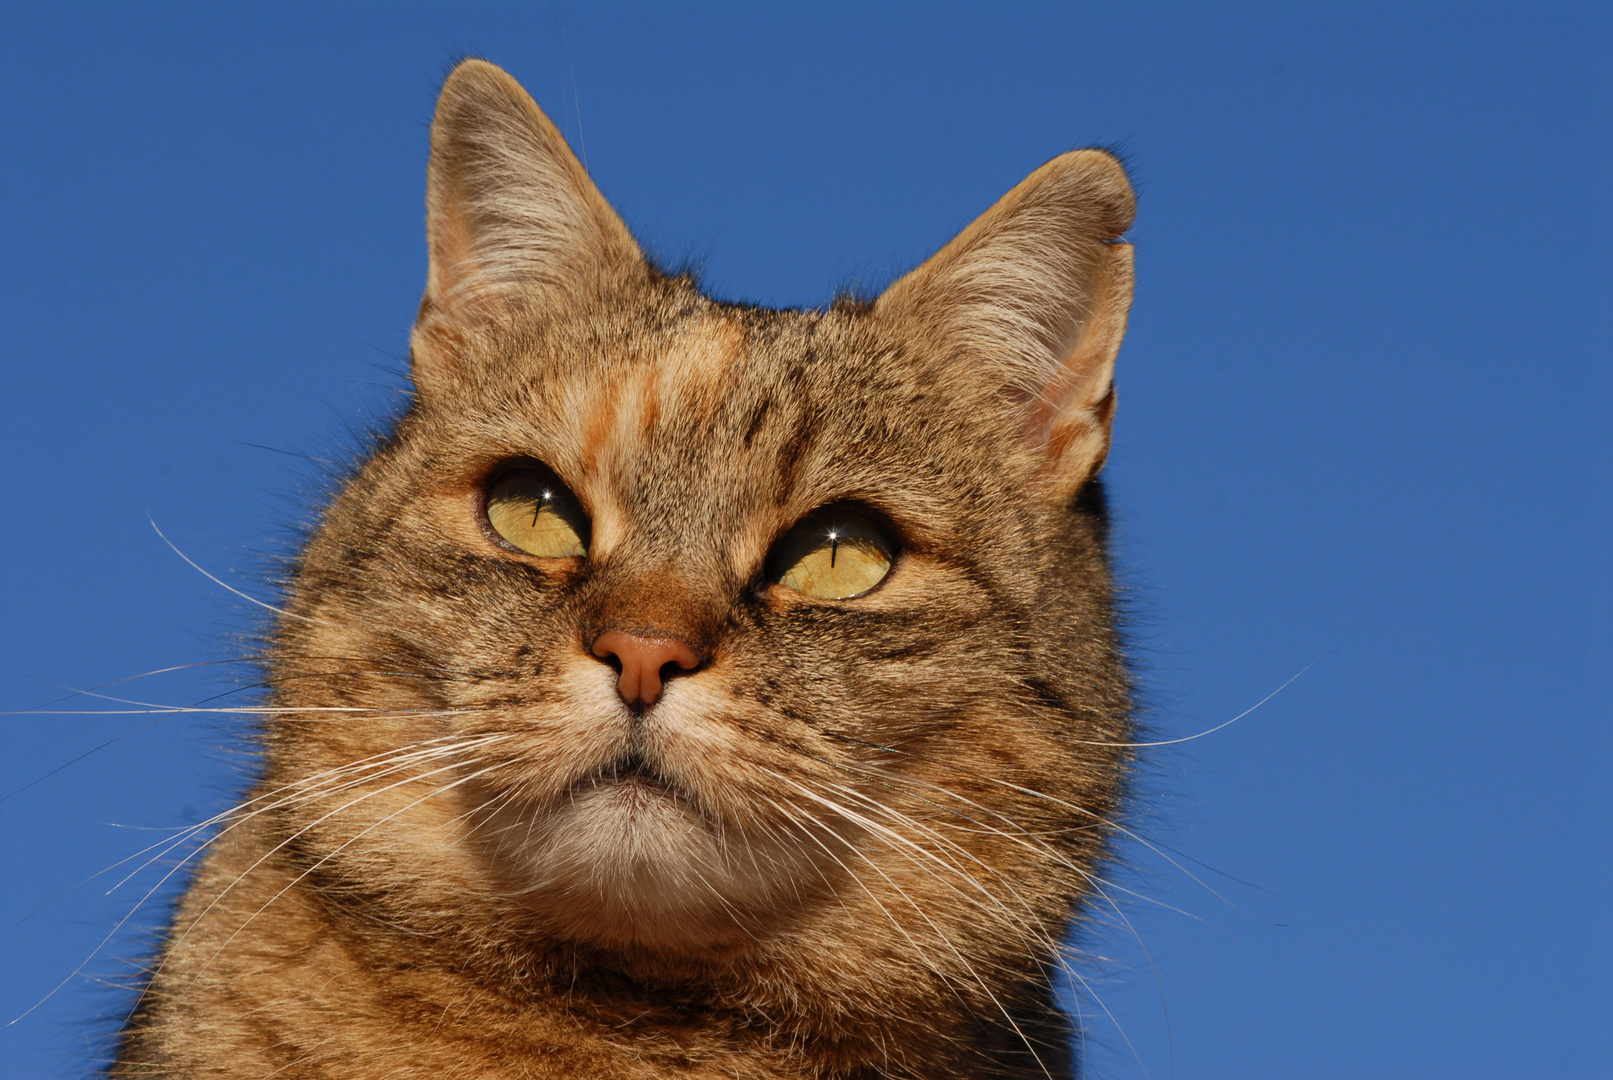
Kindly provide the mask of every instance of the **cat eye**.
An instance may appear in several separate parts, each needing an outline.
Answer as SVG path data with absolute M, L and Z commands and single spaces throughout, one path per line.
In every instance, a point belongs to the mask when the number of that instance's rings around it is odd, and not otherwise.
M 485 510 L 488 523 L 501 539 L 517 549 L 531 555 L 548 558 L 574 558 L 587 556 L 589 532 L 588 520 L 575 496 L 547 468 L 525 467 L 502 473 L 487 489 Z
M 871 591 L 888 575 L 897 548 L 888 530 L 867 514 L 842 504 L 818 509 L 799 521 L 775 546 L 768 559 L 766 571 L 768 579 L 794 591 L 819 599 L 850 599 Z

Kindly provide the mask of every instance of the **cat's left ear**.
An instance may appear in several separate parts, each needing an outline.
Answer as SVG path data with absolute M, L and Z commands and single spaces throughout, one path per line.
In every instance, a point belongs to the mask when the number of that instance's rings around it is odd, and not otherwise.
M 1118 242 L 1135 217 L 1135 196 L 1118 160 L 1102 150 L 1081 150 L 1060 155 L 1029 176 L 934 256 L 889 287 L 874 305 L 876 317 L 896 321 L 899 331 L 946 364 L 949 378 L 976 381 L 1008 398 L 1021 422 L 1018 435 L 1041 460 L 1053 497 L 1066 500 L 1100 469 L 1108 451 L 1116 399 L 1112 375 L 1132 299 L 1133 261 L 1131 245 Z
M 645 275 L 649 266 L 623 222 L 601 194 L 554 125 L 515 79 L 493 64 L 474 59 L 461 62 L 447 78 L 439 97 L 432 127 L 427 190 L 428 278 L 413 341 L 414 380 L 424 390 L 454 374 L 467 334 L 513 307 L 552 313 L 585 302 L 626 278 Z

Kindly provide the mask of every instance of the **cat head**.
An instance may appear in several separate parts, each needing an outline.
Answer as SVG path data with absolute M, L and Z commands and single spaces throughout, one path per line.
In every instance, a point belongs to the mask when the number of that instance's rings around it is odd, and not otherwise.
M 871 302 L 784 312 L 722 303 L 653 267 L 535 102 L 498 67 L 468 60 L 447 79 L 434 119 L 428 189 L 429 278 L 411 348 L 415 397 L 395 431 L 337 496 L 302 558 L 275 641 L 269 784 L 321 880 L 386 907 L 396 919 L 478 937 L 563 941 L 626 954 L 725 957 L 776 940 L 931 942 L 1027 943 L 1049 950 L 1102 847 L 1124 768 L 1128 710 L 1093 480 L 1107 452 L 1115 402 L 1112 373 L 1130 302 L 1132 194 L 1119 163 L 1099 150 L 1066 153 L 1036 171 L 939 252 Z

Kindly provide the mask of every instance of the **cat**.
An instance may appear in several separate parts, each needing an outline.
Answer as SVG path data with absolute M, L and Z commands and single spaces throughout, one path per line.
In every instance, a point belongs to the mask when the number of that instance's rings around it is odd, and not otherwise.
M 269 642 L 261 780 L 217 829 L 123 1031 L 110 1075 L 120 1078 L 1045 1077 L 1074 1074 L 1070 1024 L 1055 1000 L 1068 930 L 1095 893 L 1124 797 L 1133 739 L 1128 673 L 1119 647 L 1100 481 L 1116 404 L 1112 375 L 1131 300 L 1133 192 L 1117 159 L 1101 150 L 1070 151 L 1039 168 L 931 258 L 868 301 L 845 297 L 819 310 L 770 310 L 722 302 L 650 262 L 535 101 L 501 68 L 467 59 L 445 80 L 432 125 L 427 199 L 428 281 L 412 338 L 410 406 L 326 508 L 299 558 Z

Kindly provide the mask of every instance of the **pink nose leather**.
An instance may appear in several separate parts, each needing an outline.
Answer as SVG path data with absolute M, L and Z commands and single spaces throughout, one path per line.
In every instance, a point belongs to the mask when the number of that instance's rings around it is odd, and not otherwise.
M 687 671 L 699 666 L 699 657 L 687 643 L 672 637 L 645 637 L 618 630 L 611 630 L 600 635 L 592 645 L 593 654 L 602 659 L 615 655 L 622 669 L 618 682 L 618 692 L 627 705 L 651 705 L 660 695 L 663 683 L 660 672 L 670 663 Z

